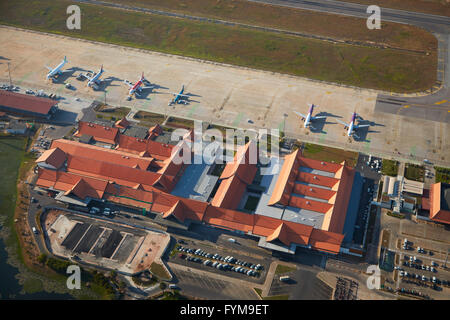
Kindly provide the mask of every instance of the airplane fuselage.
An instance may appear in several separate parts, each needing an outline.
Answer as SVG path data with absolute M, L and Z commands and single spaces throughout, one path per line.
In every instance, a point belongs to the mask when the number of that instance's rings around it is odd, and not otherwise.
M 86 84 L 89 86 L 90 86 L 97 83 L 98 79 L 99 79 L 103 72 L 102 68 L 98 73 L 96 73 L 92 79 Z
M 353 113 L 351 120 L 351 121 L 348 127 L 348 131 L 347 136 L 352 136 L 354 129 L 356 119 L 357 115 L 356 113 Z
M 59 73 L 60 73 L 60 69 L 66 64 L 66 61 L 64 61 L 60 63 L 57 67 L 50 71 L 47 75 L 47 79 L 48 79 L 54 76 Z
M 132 87 L 129 92 L 129 95 L 131 95 L 137 91 L 140 91 L 140 88 L 143 83 L 143 80 L 141 79 L 135 83 Z

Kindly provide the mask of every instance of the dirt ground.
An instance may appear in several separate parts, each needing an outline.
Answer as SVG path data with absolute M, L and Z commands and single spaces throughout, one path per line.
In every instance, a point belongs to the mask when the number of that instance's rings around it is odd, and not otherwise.
M 0 48 L 0 56 L 11 63 L 11 73 L 15 84 L 23 88 L 40 89 L 63 96 L 58 107 L 77 113 L 94 98 L 103 101 L 106 92 L 108 104 L 129 107 L 135 112 L 141 110 L 206 121 L 213 123 L 245 129 L 254 128 L 280 129 L 288 136 L 305 141 L 385 157 L 405 158 L 412 154 L 419 159 L 426 158 L 438 165 L 450 167 L 450 124 L 375 112 L 375 106 L 377 91 L 349 88 L 312 81 L 302 78 L 218 64 L 146 51 L 71 39 L 61 36 L 47 35 L 1 27 L 0 36 L 8 45 Z M 327 120 L 314 132 L 304 129 L 299 118 L 293 111 L 307 112 L 307 102 L 319 105 L 318 112 L 326 112 Z M 358 112 L 363 119 L 371 123 L 370 129 L 360 133 L 361 139 L 357 141 L 348 138 L 342 125 L 337 122 L 337 117 L 348 122 L 353 111 Z M 148 90 L 138 99 L 126 100 L 128 87 L 122 80 L 136 81 L 143 70 L 149 82 L 160 87 L 152 92 Z M 95 91 L 74 78 L 81 72 L 97 69 L 104 64 L 106 84 L 102 85 L 99 91 Z M 46 65 L 55 67 L 65 54 L 70 62 L 63 68 L 70 71 L 62 75 L 57 84 L 45 81 Z M 186 93 L 191 94 L 189 104 L 166 105 L 174 97 L 171 93 L 178 92 L 184 83 Z M 7 83 L 8 73 L 6 61 L 0 61 L 0 80 Z M 65 89 L 64 84 L 67 80 L 74 86 L 73 90 Z

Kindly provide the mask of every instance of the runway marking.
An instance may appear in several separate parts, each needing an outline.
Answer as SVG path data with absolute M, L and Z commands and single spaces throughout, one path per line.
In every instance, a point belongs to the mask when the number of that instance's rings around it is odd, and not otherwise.
M 439 105 L 447 102 L 447 100 L 441 100 L 443 101 L 435 102 L 436 105 Z
M 410 106 L 411 105 L 406 105 L 401 108 L 409 108 Z
M 22 77 L 21 77 L 17 83 L 20 85 L 21 85 L 21 83 L 31 75 L 34 73 L 32 72 L 30 72 L 26 74 Z
M 332 94 L 332 92 L 331 91 L 327 91 L 326 94 Z
M 187 114 L 188 117 L 192 117 L 192 116 L 195 112 L 196 110 L 199 106 L 199 104 L 197 104 L 193 106 Z
M 242 119 L 244 115 L 244 113 L 240 112 L 235 119 L 232 124 L 234 125 L 232 126 L 238 126 Z

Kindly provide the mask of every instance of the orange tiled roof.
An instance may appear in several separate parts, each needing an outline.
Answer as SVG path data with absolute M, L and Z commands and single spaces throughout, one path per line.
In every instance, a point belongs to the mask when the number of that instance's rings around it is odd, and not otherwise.
M 117 150 L 140 155 L 144 157 L 149 156 L 160 160 L 164 160 L 171 156 L 174 145 L 164 144 L 148 139 L 141 139 L 124 135 L 119 134 L 118 139 L 118 145 L 116 148 Z
M 83 135 L 88 135 L 93 137 L 97 141 L 112 144 L 116 144 L 116 140 L 118 133 L 118 128 L 110 127 L 105 126 L 88 122 L 80 121 L 78 124 L 78 129 L 75 134 L 75 136 L 80 137 Z
M 326 213 L 331 209 L 333 208 L 333 205 L 329 203 L 317 201 L 315 200 L 304 198 L 299 197 L 295 196 L 291 196 L 289 203 L 289 206 L 295 207 L 297 208 L 309 210 L 321 213 Z
M 298 172 L 299 162 L 298 158 L 299 148 L 292 153 L 285 156 L 283 165 L 278 176 L 275 187 L 273 191 L 270 199 L 268 203 L 269 205 L 273 205 L 277 203 L 287 205 L 289 202 L 290 195 L 294 186 L 297 174 Z
M 436 183 L 431 186 L 430 191 L 430 219 L 434 220 L 435 221 L 447 224 L 450 224 L 450 211 L 441 209 L 441 198 L 442 190 L 441 192 L 442 184 L 443 183 Z
M 127 128 L 130 124 L 128 120 L 125 118 L 123 118 L 115 122 L 115 127 L 117 127 L 123 129 Z
M 293 193 L 307 196 L 325 200 L 330 200 L 336 193 L 336 191 L 329 190 L 322 188 L 311 186 L 304 185 L 302 184 L 296 183 L 293 189 Z
M 203 218 L 203 221 L 209 224 L 221 227 L 226 229 L 233 230 L 239 230 L 247 233 L 252 231 L 254 223 L 253 220 L 254 215 L 248 214 L 238 211 L 210 206 L 209 205 Z
M 297 180 L 311 184 L 332 188 L 339 182 L 339 179 L 334 178 L 305 172 L 299 172 L 297 176 Z
M 86 144 L 75 141 L 72 141 L 64 139 L 59 139 L 52 142 L 52 148 L 59 148 L 66 153 L 77 156 L 84 157 L 96 160 L 108 162 L 128 167 L 138 167 L 143 170 L 147 170 L 154 158 L 146 158 L 133 154 L 126 153 L 111 149 L 107 149 L 100 147 Z
M 73 193 L 81 198 L 88 196 L 95 198 L 102 198 L 108 183 L 108 181 L 81 176 L 79 175 L 61 171 L 56 171 L 39 168 L 38 179 L 36 185 L 48 188 L 52 188 L 66 192 Z
M 340 164 L 332 163 L 313 159 L 307 158 L 300 156 L 299 158 L 299 162 L 300 166 L 306 167 L 327 172 L 335 173 L 343 166 Z
M 340 247 L 345 235 L 332 232 L 322 230 L 318 229 L 313 229 L 310 236 L 310 244 L 313 249 L 335 254 L 339 253 Z
M 251 159 L 252 153 L 257 151 L 255 150 L 256 144 L 252 141 L 241 147 L 238 150 L 232 162 L 227 163 L 220 177 L 221 182 L 211 202 L 211 204 L 217 207 L 232 209 L 236 209 L 239 204 L 248 184 L 251 184 L 257 172 L 256 159 Z
M 42 162 L 44 162 L 50 165 L 51 165 L 57 169 L 61 167 L 65 161 L 66 159 L 66 155 L 63 150 L 57 147 L 52 147 L 54 148 L 44 151 L 42 154 L 36 161 L 37 163 Z

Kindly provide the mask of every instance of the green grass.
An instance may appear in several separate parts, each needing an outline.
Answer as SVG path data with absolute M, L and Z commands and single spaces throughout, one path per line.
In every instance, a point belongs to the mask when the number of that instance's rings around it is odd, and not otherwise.
M 435 175 L 435 179 L 436 183 L 440 183 L 438 182 L 450 184 L 450 168 L 436 167 L 435 168 L 436 172 Z
M 427 89 L 435 83 L 437 62 L 436 52 L 426 55 L 394 50 L 331 43 L 318 40 L 196 21 L 126 11 L 83 4 L 79 4 L 82 14 L 82 30 L 67 30 L 66 25 L 66 8 L 71 2 L 63 0 L 52 1 L 48 0 L 35 1 L 18 0 L 0 3 L 0 23 L 86 39 L 174 54 L 289 74 L 350 85 L 392 91 L 407 92 Z
M 382 174 L 384 175 L 393 176 L 397 176 L 398 172 L 398 162 L 393 160 L 383 159 L 382 162 Z
M 39 292 L 43 290 L 43 285 L 41 280 L 37 279 L 29 278 L 31 279 L 26 279 L 23 285 L 23 289 L 26 293 L 30 293 L 28 294 Z
M 0 215 L 6 216 L 6 224 L 13 231 L 8 239 L 4 239 L 7 246 L 16 245 L 18 246 L 19 259 L 23 262 L 18 239 L 13 223 L 13 218 L 16 205 L 17 193 L 17 182 L 20 166 L 25 160 L 25 148 L 27 141 L 27 137 L 11 136 L 0 136 L 0 175 L 1 179 L 0 188 Z
M 290 295 L 278 295 L 274 296 L 262 297 L 262 290 L 258 288 L 254 288 L 254 289 L 258 295 L 263 299 L 261 300 L 288 300 L 289 296 Z
M 407 164 L 405 168 L 405 173 L 404 175 L 406 179 L 422 182 L 424 182 L 424 177 L 425 171 L 423 166 L 415 165 L 411 164 Z
M 347 165 L 353 167 L 356 165 L 358 157 L 358 153 L 350 151 L 328 147 L 307 143 L 306 142 L 303 152 L 303 156 L 307 158 L 329 162 L 340 163 L 345 160 Z
M 278 275 L 286 273 L 293 271 L 297 270 L 296 269 L 295 267 L 285 266 L 287 265 L 278 264 L 276 269 L 275 274 Z
M 401 219 L 404 219 L 405 217 L 405 215 L 389 211 L 388 210 L 387 215 Z
M 95 108 L 97 118 L 107 119 L 115 121 L 126 117 L 126 115 L 130 112 L 131 108 L 126 107 L 122 107 L 114 108 L 114 110 L 115 111 L 101 111 L 105 108 L 113 108 L 113 107 L 108 106 L 104 107 L 106 106 L 103 103 Z
M 160 279 L 166 280 L 170 279 L 170 276 L 162 265 L 158 263 L 153 262 L 150 267 L 150 270 L 152 274 L 153 274 Z
M 249 196 L 245 204 L 244 209 L 252 212 L 255 211 L 259 202 L 259 197 L 251 196 Z
M 174 117 L 171 116 L 166 123 L 167 126 L 187 128 L 188 129 L 194 128 L 194 121 L 186 119 Z
M 139 120 L 141 124 L 144 124 L 148 126 L 152 126 L 156 124 L 160 124 L 164 121 L 165 117 L 163 115 L 144 111 L 139 111 L 134 115 L 134 119 Z

